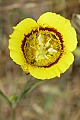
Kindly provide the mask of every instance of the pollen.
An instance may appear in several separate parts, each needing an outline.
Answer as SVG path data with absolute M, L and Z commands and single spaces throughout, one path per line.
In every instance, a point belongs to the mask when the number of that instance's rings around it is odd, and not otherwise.
M 61 55 L 63 50 L 62 44 L 62 40 L 61 42 L 60 38 L 56 32 L 48 30 L 49 29 L 42 30 L 44 29 L 40 29 L 38 32 L 37 30 L 33 32 L 30 36 L 25 38 L 26 39 L 25 43 L 23 47 L 24 55 L 28 64 L 35 65 L 33 66 L 47 67 L 55 63 L 56 62 L 57 62 Z

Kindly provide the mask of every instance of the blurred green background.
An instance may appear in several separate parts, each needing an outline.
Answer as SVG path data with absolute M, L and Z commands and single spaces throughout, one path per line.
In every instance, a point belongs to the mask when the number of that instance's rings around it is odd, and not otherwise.
M 14 94 L 18 95 L 20 92 L 25 83 L 28 78 L 19 66 L 15 64 L 9 56 L 8 44 L 9 36 L 12 32 L 13 31 L 12 27 L 14 26 L 22 20 L 28 17 L 30 17 L 36 20 L 37 20 L 40 15 L 45 12 L 49 11 L 61 14 L 63 16 L 71 20 L 72 24 L 75 28 L 77 33 L 78 43 L 78 48 L 74 51 L 75 59 L 75 60 L 72 66 L 63 74 L 62 74 L 60 78 L 55 78 L 45 82 L 33 91 L 28 95 L 25 96 L 17 106 L 16 109 L 16 116 L 15 120 L 80 120 L 80 15 L 80 0 L 0 0 L 0 88 L 4 93 L 5 95 L 9 97 Z M 11 109 L 5 102 L 3 98 L 0 95 L 0 120 L 8 120 L 10 119 Z M 31 84 L 37 81 L 33 78 Z M 79 14 L 78 16 L 75 14 Z

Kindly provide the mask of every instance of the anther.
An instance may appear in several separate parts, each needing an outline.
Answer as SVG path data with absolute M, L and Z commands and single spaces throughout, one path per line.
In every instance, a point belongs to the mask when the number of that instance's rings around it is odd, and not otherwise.
M 56 52 L 58 51 L 52 48 L 50 48 L 49 47 L 48 52 Z

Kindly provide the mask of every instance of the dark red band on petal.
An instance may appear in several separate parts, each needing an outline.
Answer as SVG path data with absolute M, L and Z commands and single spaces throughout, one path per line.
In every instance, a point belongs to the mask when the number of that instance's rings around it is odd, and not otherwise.
M 24 46 L 27 39 L 27 37 L 28 39 L 30 35 L 31 36 L 33 34 L 38 32 L 37 28 L 36 30 L 32 30 L 31 32 L 26 35 L 25 33 L 24 36 L 24 40 L 23 38 L 21 47 L 24 54 L 25 54 L 24 51 Z
M 54 37 L 58 36 L 61 43 L 61 47 L 62 51 L 64 50 L 63 41 L 64 43 L 63 38 L 63 37 L 60 32 L 59 33 L 56 29 L 52 28 L 44 27 L 46 28 L 40 27 L 38 28 L 40 29 L 32 30 L 30 33 L 26 34 L 28 35 L 24 34 L 24 39 L 22 41 L 22 45 L 21 46 L 25 59 L 26 59 L 25 55 L 24 48 L 27 38 L 29 38 L 32 34 L 36 33 L 37 34 L 40 30 L 44 31 L 47 30 L 51 32 L 53 32 L 57 35 L 55 36 L 54 34 Z M 57 60 L 53 63 L 48 66 L 43 66 L 41 67 L 48 68 L 57 63 L 61 57 L 62 55 L 62 53 L 61 53 Z M 42 66 L 37 66 L 40 67 Z M 56 39 L 57 41 L 57 38 Z

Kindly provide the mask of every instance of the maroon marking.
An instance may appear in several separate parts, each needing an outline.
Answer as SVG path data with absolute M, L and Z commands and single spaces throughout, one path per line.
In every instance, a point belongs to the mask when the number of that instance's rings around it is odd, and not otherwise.
M 24 46 L 27 38 L 29 38 L 31 34 L 32 35 L 34 33 L 38 32 L 37 28 L 34 32 L 33 29 L 31 32 L 26 35 L 24 33 L 24 40 L 23 38 L 21 47 L 24 54 L 25 56 L 24 50 Z
M 59 33 L 56 29 L 52 28 L 44 27 L 46 28 L 40 27 L 39 30 L 41 30 L 45 31 L 46 30 L 54 32 L 59 38 L 59 39 L 61 43 L 61 45 L 62 49 L 61 47 L 62 51 L 64 47 L 63 45 L 63 41 L 64 43 L 61 33 Z M 24 50 L 24 46 L 27 39 L 28 38 L 33 34 L 39 32 L 37 29 L 36 30 L 32 30 L 31 32 L 26 35 L 24 33 L 24 39 L 22 41 L 22 45 L 21 46 L 25 59 L 26 59 L 25 53 Z M 61 53 L 57 60 L 53 63 L 48 66 L 37 66 L 40 67 L 49 68 L 50 67 L 58 62 L 62 55 L 62 53 Z

